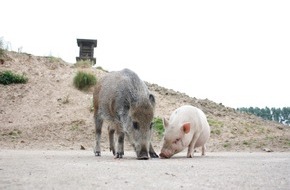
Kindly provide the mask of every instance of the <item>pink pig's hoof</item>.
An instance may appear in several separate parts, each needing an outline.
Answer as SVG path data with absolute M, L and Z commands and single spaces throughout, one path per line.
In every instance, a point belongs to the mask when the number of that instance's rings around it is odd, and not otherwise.
M 191 154 L 187 155 L 187 158 L 193 158 L 193 156 L 194 155 Z

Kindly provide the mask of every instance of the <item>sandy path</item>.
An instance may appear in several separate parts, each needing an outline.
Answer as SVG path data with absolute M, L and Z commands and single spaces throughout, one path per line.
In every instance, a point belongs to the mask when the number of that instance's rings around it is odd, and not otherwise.
M 290 153 L 244 153 L 222 152 L 208 153 L 206 157 L 201 157 L 197 152 L 195 158 L 191 159 L 185 158 L 185 153 L 181 153 L 177 156 L 166 160 L 161 159 L 139 160 L 135 160 L 135 152 L 125 152 L 125 156 L 123 160 L 116 159 L 108 152 L 103 152 L 102 157 L 94 157 L 92 151 L 55 151 L 33 150 L 29 151 L 21 150 L 0 150 L 0 189 L 127 189 L 193 189 L 286 189 L 290 189 Z

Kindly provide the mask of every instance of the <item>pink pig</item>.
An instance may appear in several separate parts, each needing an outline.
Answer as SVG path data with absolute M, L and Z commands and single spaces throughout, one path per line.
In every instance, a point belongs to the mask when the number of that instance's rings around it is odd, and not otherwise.
M 210 136 L 210 127 L 207 121 L 206 116 L 203 111 L 197 108 L 190 105 L 185 105 L 176 109 L 171 115 L 168 122 L 164 117 L 163 122 L 165 129 L 164 141 L 163 146 L 161 150 L 160 157 L 163 158 L 169 158 L 178 153 L 182 151 L 188 146 L 187 158 L 193 158 L 194 149 L 198 147 L 202 147 L 202 155 L 205 155 L 205 149 L 206 149 L 205 145 Z

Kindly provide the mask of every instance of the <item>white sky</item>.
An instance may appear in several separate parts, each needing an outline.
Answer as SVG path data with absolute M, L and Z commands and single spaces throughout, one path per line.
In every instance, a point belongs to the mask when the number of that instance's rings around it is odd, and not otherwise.
M 76 41 L 77 38 L 98 39 L 98 46 L 95 50 L 97 65 L 109 71 L 129 68 L 136 72 L 143 80 L 185 93 L 192 97 L 211 100 L 233 108 L 254 106 L 261 107 L 290 107 L 289 73 L 290 53 L 290 0 L 245 0 L 241 1 L 229 0 L 189 1 L 179 0 L 148 0 L 144 1 L 128 0 L 103 1 L 95 0 L 64 1 L 56 0 L 1 0 L 0 17 L 0 37 L 9 42 L 9 48 L 15 51 L 22 47 L 22 52 L 40 55 L 60 57 L 69 63 L 74 63 L 79 51 Z

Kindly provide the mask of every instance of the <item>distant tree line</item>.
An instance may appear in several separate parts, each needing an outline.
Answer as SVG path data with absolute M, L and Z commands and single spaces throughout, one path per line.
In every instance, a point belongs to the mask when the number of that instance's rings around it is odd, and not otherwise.
M 248 113 L 253 114 L 257 116 L 261 117 L 265 119 L 275 121 L 285 125 L 290 125 L 290 107 L 276 108 L 267 108 L 269 107 L 262 108 L 254 107 L 256 108 L 251 107 L 247 108 L 243 107 L 241 108 L 237 108 L 238 111 L 242 113 Z

